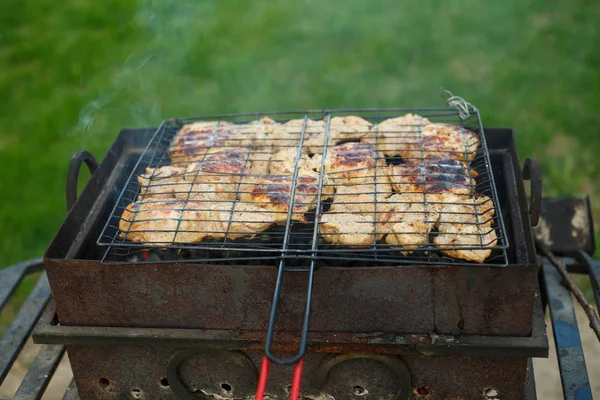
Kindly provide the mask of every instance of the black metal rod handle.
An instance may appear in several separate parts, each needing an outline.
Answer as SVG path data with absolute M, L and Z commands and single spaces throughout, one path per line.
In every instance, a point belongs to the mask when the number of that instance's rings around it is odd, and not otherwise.
M 540 164 L 535 158 L 526 158 L 522 171 L 522 176 L 524 180 L 529 180 L 531 189 L 530 194 L 529 211 L 529 215 L 531 226 L 534 227 L 538 224 L 541 212 L 542 202 L 542 177 Z
M 71 210 L 77 200 L 77 186 L 79 173 L 82 163 L 85 162 L 91 174 L 94 174 L 98 167 L 98 163 L 92 154 L 87 151 L 82 151 L 74 154 L 70 162 L 70 163 L 67 175 L 66 196 L 67 211 Z
M 306 350 L 307 344 L 308 331 L 312 294 L 312 290 L 315 267 L 315 260 L 311 261 L 308 272 L 308 282 L 304 315 L 300 337 L 299 349 L 294 357 L 287 359 L 281 359 L 274 356 L 272 350 L 276 321 L 276 317 L 280 298 L 280 294 L 283 283 L 283 275 L 285 271 L 285 264 L 283 260 L 280 262 L 269 322 L 269 326 L 267 332 L 267 337 L 265 345 L 265 355 L 273 362 L 280 365 L 291 365 L 296 363 L 302 359 Z

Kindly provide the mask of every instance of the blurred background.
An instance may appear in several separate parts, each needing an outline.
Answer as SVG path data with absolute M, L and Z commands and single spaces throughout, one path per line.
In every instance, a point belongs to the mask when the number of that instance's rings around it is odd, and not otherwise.
M 471 0 L 430 1 L 352 0 L 204 1 L 104 0 L 27 1 L 3 0 L 0 4 L 0 217 L 0 267 L 42 255 L 65 215 L 65 176 L 70 157 L 78 150 L 90 150 L 100 161 L 121 128 L 157 126 L 163 118 L 255 111 L 361 107 L 444 107 L 440 85 L 478 106 L 485 127 L 513 127 L 516 131 L 521 158 L 534 155 L 543 165 L 545 193 L 549 195 L 592 195 L 595 216 L 600 218 L 600 156 L 600 3 L 593 0 L 510 0 L 490 2 Z M 18 301 L 0 316 L 0 334 L 18 308 Z M 20 287 L 21 300 L 32 286 L 32 278 Z

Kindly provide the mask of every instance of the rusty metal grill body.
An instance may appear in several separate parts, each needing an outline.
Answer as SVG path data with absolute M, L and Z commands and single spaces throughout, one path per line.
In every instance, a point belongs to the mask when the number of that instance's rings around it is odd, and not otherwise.
M 377 399 L 394 398 L 394 393 L 426 387 L 431 399 L 478 398 L 486 385 L 499 385 L 509 398 L 522 399 L 528 358 L 545 355 L 545 336 L 535 332 L 535 310 L 537 286 L 537 267 L 525 194 L 512 130 L 485 130 L 493 174 L 498 191 L 497 209 L 506 224 L 508 266 L 500 267 L 487 265 L 371 264 L 367 261 L 322 263 L 315 271 L 303 392 L 310 396 L 338 394 L 334 399 L 343 399 L 348 390 L 370 389 Z M 137 385 L 152 398 L 176 398 L 173 390 L 166 390 L 156 383 L 166 374 L 165 367 L 171 364 L 169 381 L 191 398 L 201 398 L 203 391 L 240 399 L 255 390 L 257 361 L 263 350 L 274 286 L 278 278 L 278 260 L 202 262 L 172 262 L 168 260 L 131 263 L 102 263 L 106 248 L 96 243 L 137 163 L 156 130 L 126 130 L 121 133 L 78 200 L 46 253 L 44 262 L 54 296 L 57 321 L 51 321 L 55 309 L 48 310 L 47 324 L 60 323 L 57 329 L 71 329 L 69 336 L 45 335 L 66 344 L 81 398 L 126 398 Z M 307 273 L 286 273 L 276 322 L 279 328 L 272 342 L 274 352 L 281 356 L 293 356 L 297 349 L 306 296 Z M 270 379 L 278 398 L 284 398 L 290 374 L 275 369 Z M 227 367 L 207 371 L 209 380 L 198 381 L 193 371 L 208 363 L 238 366 L 246 372 L 238 373 Z M 324 384 L 318 380 L 323 368 L 330 373 Z M 99 386 L 100 378 L 109 379 L 109 387 Z M 371 370 L 382 372 L 372 376 L 363 372 Z M 236 393 L 225 393 L 230 386 Z M 297 265 L 307 265 L 302 258 Z
M 508 263 L 506 251 L 508 245 L 502 212 L 490 216 L 479 211 L 487 205 L 498 208 L 498 200 L 489 153 L 478 113 L 463 121 L 455 109 L 383 109 L 226 115 L 165 121 L 153 134 L 130 174 L 98 239 L 98 245 L 108 246 L 102 261 L 109 263 L 132 263 L 153 261 L 139 255 L 143 250 L 154 249 L 159 260 L 208 262 L 237 259 L 241 261 L 288 260 L 303 259 L 306 267 L 313 261 L 366 261 L 372 264 L 466 264 L 475 262 L 442 256 L 441 251 L 489 248 L 492 252 L 485 264 L 503 266 Z M 380 180 L 387 179 L 389 165 L 418 165 L 430 161 L 429 156 L 436 160 L 434 171 L 424 167 L 415 172 L 422 187 L 410 192 L 420 196 L 424 211 L 402 211 L 407 214 L 423 214 L 426 223 L 440 206 L 471 204 L 473 221 L 462 223 L 473 228 L 453 233 L 459 237 L 475 238 L 479 243 L 434 245 L 432 237 L 407 252 L 379 238 L 380 220 L 385 212 L 380 210 L 383 201 Z M 356 228 L 363 232 L 368 224 L 373 224 L 372 242 L 359 249 L 326 241 L 321 230 L 323 214 L 337 215 L 341 211 L 328 211 L 333 202 L 325 194 L 337 190 L 337 199 L 356 208 L 366 208 L 372 203 L 373 222 L 359 220 Z M 212 142 L 227 136 L 226 146 L 238 150 L 226 163 L 237 167 L 236 172 L 212 174 L 210 184 L 192 185 L 199 177 L 200 168 L 180 172 L 186 179 L 175 181 L 160 168 L 168 166 L 182 171 L 191 164 L 211 163 L 214 147 L 180 136 L 181 128 L 198 122 L 215 122 L 207 130 Z M 289 182 L 289 209 L 281 212 L 259 208 L 267 219 L 280 214 L 279 223 L 251 238 L 237 238 L 241 233 L 233 227 L 253 222 L 235 213 L 245 205 L 265 206 L 281 195 L 276 188 L 282 185 L 273 183 L 260 185 L 262 193 L 267 199 L 250 203 L 244 196 L 252 194 L 257 187 L 250 182 L 265 180 Z M 176 209 L 175 226 L 161 228 L 160 232 L 170 232 L 171 241 L 136 243 L 126 239 L 128 234 L 145 234 L 156 232 L 156 228 L 119 229 L 121 221 L 149 221 L 153 218 L 138 210 L 130 218 L 122 216 L 126 207 L 136 201 L 159 206 L 161 211 Z M 457 151 L 428 148 L 421 121 L 408 126 L 384 125 L 384 121 L 407 114 L 415 113 L 435 124 L 450 124 L 461 127 L 459 134 L 469 131 L 475 132 Z M 369 145 L 361 144 L 358 158 L 365 157 L 372 145 L 374 151 L 373 164 L 386 167 L 358 166 L 325 174 L 325 161 L 338 143 L 357 142 L 369 134 L 373 135 Z M 332 119 L 348 115 L 361 117 L 374 125 L 355 128 L 353 133 L 336 133 L 337 142 L 332 140 L 337 128 L 331 125 Z M 453 183 L 446 180 L 458 179 L 458 163 L 466 164 L 464 188 L 460 195 L 450 200 L 441 200 L 434 196 Z M 264 174 L 252 173 L 251 162 L 266 163 L 270 171 L 286 151 L 295 157 L 290 168 L 283 172 Z M 207 234 L 208 238 L 196 243 L 185 243 L 183 227 L 189 219 L 198 225 L 215 225 Z M 270 116 L 278 123 L 297 121 L 299 126 L 277 128 L 285 132 L 272 139 L 261 138 L 261 120 Z M 387 139 L 386 146 L 414 147 L 406 156 L 384 156 L 381 142 Z M 309 177 L 303 176 L 299 165 L 310 160 L 316 169 L 313 185 L 305 183 Z M 315 204 L 310 207 L 306 195 L 299 194 L 301 186 L 312 186 Z M 197 201 L 193 196 L 205 196 L 221 185 L 220 197 Z M 294 219 L 296 207 L 305 208 L 306 220 L 302 223 Z M 172 202 L 149 194 L 151 189 L 161 194 L 172 193 Z M 406 172 L 390 172 L 390 177 L 402 181 L 408 178 Z M 394 233 L 398 235 L 429 235 L 429 231 L 410 232 L 403 230 Z M 149 187 L 143 187 L 137 178 L 146 172 Z M 450 216 L 467 218 L 467 211 L 452 211 Z M 214 212 L 215 203 L 224 205 L 226 212 Z M 487 196 L 482 205 L 475 204 L 475 196 Z M 343 212 L 350 219 L 363 211 Z M 401 207 L 408 204 L 406 199 L 399 199 L 395 206 Z M 439 166 L 437 158 L 456 163 Z M 487 236 L 493 231 L 498 240 L 492 243 Z M 171 151 L 179 142 L 184 142 L 183 149 Z M 352 191 L 344 196 L 339 192 L 352 186 Z M 339 177 L 355 173 L 360 176 L 345 179 Z M 351 235 L 350 227 L 338 235 Z M 187 229 L 185 233 L 200 233 L 200 230 Z M 368 199 L 354 199 L 358 193 Z

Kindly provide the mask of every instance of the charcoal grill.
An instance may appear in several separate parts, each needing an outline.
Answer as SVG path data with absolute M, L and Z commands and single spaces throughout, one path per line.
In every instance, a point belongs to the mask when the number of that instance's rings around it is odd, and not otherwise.
M 80 152 L 73 160 L 68 187 L 68 216 L 45 256 L 45 266 L 54 297 L 43 316 L 38 341 L 67 344 L 80 398 L 111 398 L 137 395 L 133 388 L 149 398 L 196 398 L 203 395 L 230 398 L 252 398 L 263 352 L 282 365 L 304 359 L 303 393 L 304 398 L 348 398 L 367 395 L 373 398 L 480 398 L 487 388 L 497 388 L 507 398 L 524 398 L 528 359 L 547 353 L 537 281 L 537 263 L 530 222 L 537 220 L 540 205 L 539 168 L 529 159 L 522 176 L 532 179 L 532 194 L 528 204 L 511 129 L 483 129 L 478 116 L 465 126 L 477 132 L 483 143 L 474 164 L 481 177 L 475 186 L 479 192 L 487 190 L 498 211 L 493 224 L 500 241 L 488 263 L 478 264 L 452 260 L 432 254 L 439 249 L 424 248 L 402 258 L 380 245 L 358 250 L 320 248 L 318 240 L 302 243 L 307 231 L 296 231 L 289 218 L 282 231 L 268 233 L 282 237 L 271 257 L 254 242 L 205 243 L 192 247 L 173 243 L 166 252 L 160 246 L 136 245 L 119 240 L 115 227 L 119 212 L 136 194 L 132 179 L 151 161 L 164 162 L 147 155 L 163 154 L 173 129 L 186 120 L 166 121 L 159 129 L 123 130 L 98 168 L 89 154 Z M 283 367 L 272 370 L 267 394 L 278 399 L 288 396 L 289 373 Z M 76 171 L 84 161 L 96 171 L 77 202 L 74 195 Z M 417 110 L 434 118 L 465 124 L 454 110 Z M 373 120 L 401 110 L 371 110 Z M 169 390 L 155 384 L 168 377 Z M 300 247 L 284 247 L 286 242 Z
M 407 253 L 377 239 L 380 214 L 377 204 L 381 178 L 378 168 L 335 172 L 329 171 L 328 178 L 339 181 L 339 174 L 361 173 L 360 179 L 352 179 L 351 197 L 355 197 L 354 190 L 367 195 L 366 203 L 375 203 L 372 208 L 374 229 L 371 244 L 365 249 L 356 249 L 323 242 L 320 220 L 328 205 L 323 202 L 327 186 L 334 186 L 338 194 L 347 186 L 348 182 L 325 183 L 325 165 L 330 153 L 336 149 L 329 143 L 337 131 L 332 122 L 339 116 L 351 114 L 373 123 L 375 130 L 371 143 L 377 151 L 373 163 L 424 163 L 425 155 L 439 157 L 441 152 L 438 148 L 424 148 L 426 140 L 420 118 L 436 123 L 452 124 L 467 132 L 476 132 L 460 151 L 443 152 L 445 156 L 465 163 L 469 180 L 465 186 L 467 196 L 486 195 L 485 203 L 499 205 L 489 153 L 478 112 L 470 118 L 462 118 L 456 109 L 391 109 L 387 110 L 349 110 L 331 111 L 270 114 L 275 116 L 277 121 L 296 120 L 299 126 L 269 141 L 272 151 L 269 159 L 261 144 L 264 140 L 258 138 L 263 114 L 233 115 L 166 121 L 156 130 L 131 172 L 100 234 L 97 245 L 107 247 L 102 262 L 148 263 L 147 249 L 154 249 L 152 258 L 164 261 L 166 248 L 175 258 L 171 262 L 192 261 L 205 263 L 213 261 L 255 261 L 274 260 L 278 271 L 267 333 L 265 354 L 261 376 L 267 375 L 270 361 L 285 365 L 297 363 L 292 391 L 297 392 L 307 340 L 315 268 L 343 262 L 362 262 L 365 268 L 387 265 L 411 264 L 440 266 L 453 264 L 468 265 L 469 261 L 440 257 L 439 251 L 488 247 L 494 252 L 485 263 L 489 266 L 504 266 L 508 263 L 506 233 L 502 212 L 497 212 L 491 217 L 480 215 L 477 207 L 473 205 L 479 247 L 468 244 L 433 246 L 431 239 Z M 236 210 L 247 204 L 242 196 L 249 193 L 243 179 L 256 178 L 250 172 L 250 154 L 255 154 L 255 161 L 268 163 L 270 168 L 282 150 L 291 150 L 295 157 L 294 165 L 289 172 L 291 179 L 288 204 L 296 204 L 300 184 L 300 165 L 306 144 L 313 141 L 307 152 L 320 154 L 317 184 L 313 186 L 317 197 L 315 210 L 309 210 L 305 225 L 293 222 L 295 207 L 289 206 L 281 228 L 262 232 L 258 239 L 242 240 L 228 240 L 235 232 L 233 220 L 238 218 L 238 225 L 252 222 L 243 217 L 234 217 Z M 226 194 L 234 194 L 235 201 L 218 197 L 203 202 L 192 201 L 192 183 L 182 187 L 181 181 L 174 183 L 156 173 L 162 166 L 179 167 L 193 155 L 193 161 L 207 163 L 211 147 L 197 144 L 197 137 L 181 135 L 189 124 L 207 120 L 215 122 L 209 133 L 216 138 L 229 138 L 227 144 L 235 148 L 249 147 L 253 153 L 242 154 L 241 175 L 233 185 L 228 184 L 231 174 L 217 177 L 222 186 L 232 186 Z M 299 349 L 296 355 L 285 359 L 275 356 L 272 348 L 285 271 L 298 266 L 307 270 L 305 307 L 300 303 L 297 307 L 304 310 L 304 316 L 297 316 L 301 320 Z M 132 232 L 132 223 L 136 218 L 146 221 L 150 218 L 136 208 L 131 217 L 125 217 L 124 211 L 136 200 L 152 204 L 161 204 L 161 211 L 170 211 L 177 200 L 157 200 L 149 195 L 150 187 L 141 187 L 137 178 L 149 167 L 153 169 L 148 178 L 150 182 L 156 181 L 160 194 L 172 190 L 176 199 L 184 199 L 176 218 L 171 241 L 133 243 L 128 239 L 132 233 L 146 235 L 155 231 L 145 227 Z M 207 233 L 212 237 L 224 236 L 222 240 L 207 240 L 197 243 L 186 244 L 177 239 L 191 232 L 181 230 L 183 217 L 190 208 L 195 212 L 211 212 L 197 221 L 205 225 L 218 224 Z M 415 193 L 421 198 L 427 220 L 439 202 L 426 188 L 446 185 L 447 175 L 429 174 L 421 170 L 418 178 L 422 183 L 422 190 Z M 402 157 L 402 161 L 381 152 L 378 141 L 388 140 L 387 144 L 418 147 Z M 390 128 L 383 121 L 405 114 L 420 114 L 417 125 Z M 316 117 L 321 117 L 325 124 L 319 133 L 322 143 L 315 144 L 314 125 Z M 213 202 L 223 202 L 228 209 L 224 217 L 213 206 Z M 348 142 L 345 132 L 337 132 L 339 143 Z M 484 243 L 490 231 L 494 232 L 497 241 Z M 185 146 L 182 151 L 171 153 L 172 148 L 183 142 Z M 351 135 L 365 136 L 367 132 L 362 127 Z M 239 128 L 252 130 L 240 136 L 235 133 Z M 260 380 L 258 395 L 264 390 L 265 380 Z M 453 199 L 446 204 L 461 205 L 462 200 Z M 406 180 L 404 175 L 392 175 L 392 179 Z M 334 330 L 330 316 L 326 330 Z M 472 236 L 472 233 L 457 232 L 457 236 Z M 192 175 L 192 181 L 198 178 L 198 168 Z M 120 225 L 125 219 L 129 224 L 126 229 Z M 271 197 L 266 202 L 277 201 L 278 197 Z M 352 218 L 353 214 L 345 213 L 345 218 Z M 161 233 L 172 228 L 161 227 Z M 351 235 L 350 230 L 338 235 Z M 386 137 L 380 134 L 379 130 L 385 130 Z M 161 225 L 172 220 L 160 220 Z M 267 195 L 274 194 L 267 189 Z

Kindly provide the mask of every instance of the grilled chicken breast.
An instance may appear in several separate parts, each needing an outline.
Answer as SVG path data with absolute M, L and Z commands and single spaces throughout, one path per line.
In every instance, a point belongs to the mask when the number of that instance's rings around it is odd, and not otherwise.
M 204 161 L 207 155 L 220 152 L 222 148 L 230 147 L 239 148 L 255 148 L 254 143 L 258 143 L 256 147 L 268 145 L 265 141 L 273 131 L 278 124 L 270 118 L 264 118 L 245 124 L 235 124 L 225 121 L 197 122 L 183 126 L 174 138 L 169 149 L 169 155 L 173 164 L 185 164 L 193 162 Z
M 143 201 L 151 198 L 154 200 L 175 198 L 175 193 L 182 190 L 179 186 L 183 183 L 185 188 L 185 183 L 184 179 L 186 168 L 169 166 L 165 166 L 157 168 L 146 168 L 146 173 L 138 176 L 137 180 L 140 187 L 140 192 L 136 201 Z
M 291 148 L 289 149 L 281 150 L 273 154 L 270 159 L 269 166 L 269 173 L 273 175 L 280 175 L 293 176 L 296 164 L 298 150 Z M 302 153 L 298 165 L 299 175 L 308 176 L 313 176 L 318 177 L 321 166 L 321 157 L 310 157 L 307 153 Z
M 399 193 L 441 193 L 474 194 L 475 188 L 475 178 L 477 174 L 474 170 L 470 170 L 464 163 L 451 159 L 435 159 L 420 163 L 406 163 L 395 165 L 390 164 L 388 167 L 388 173 L 389 179 L 395 190 Z
M 497 245 L 497 236 L 493 224 L 494 206 L 492 200 L 486 196 L 467 196 L 443 195 L 439 219 L 437 223 L 438 234 L 434 239 L 434 244 L 441 249 L 442 253 L 451 257 L 458 258 L 481 263 L 491 255 L 491 248 Z
M 171 200 L 132 203 L 126 207 L 119 222 L 122 237 L 126 240 L 156 245 L 170 245 L 176 243 L 190 243 L 199 242 L 207 238 L 221 239 L 226 237 L 233 239 L 247 236 L 251 237 L 273 225 L 273 217 L 256 206 L 231 202 L 201 201 L 188 201 L 175 199 Z
M 355 116 L 347 116 L 343 117 L 333 117 L 330 122 L 329 127 L 329 138 L 328 145 L 330 146 L 352 141 L 359 140 L 370 133 L 373 126 L 373 124 L 362 118 Z
M 441 206 L 435 202 L 436 198 L 418 193 L 406 193 L 404 194 L 396 194 L 390 197 L 387 201 L 394 211 L 394 213 L 389 222 L 386 239 L 386 243 L 398 247 L 409 250 L 403 252 L 406 254 L 411 253 L 413 249 L 428 245 L 429 234 L 438 220 L 440 215 Z
M 479 140 L 476 134 L 460 126 L 445 124 L 433 124 L 425 118 L 410 113 L 403 117 L 390 119 L 384 121 L 375 127 L 374 132 L 364 137 L 361 141 L 375 146 L 382 155 L 389 157 L 401 156 L 405 162 L 418 162 L 434 158 L 449 158 L 469 163 L 474 159 L 479 144 Z
M 267 135 L 267 140 L 274 146 L 275 152 L 291 149 L 297 149 L 303 135 L 303 150 L 308 153 L 321 153 L 324 145 L 324 141 L 326 126 L 324 121 L 317 121 L 309 119 L 294 119 L 276 127 L 271 134 Z
M 392 193 L 392 189 L 383 159 L 378 159 L 374 148 L 368 145 L 357 143 L 348 143 L 329 148 L 327 153 L 325 163 L 325 170 L 330 181 L 337 186 L 355 186 L 359 193 L 377 193 L 378 197 L 383 198 L 389 197 Z
M 429 119 L 413 114 L 407 114 L 401 117 L 391 118 L 383 121 L 371 129 L 371 133 L 365 135 L 361 141 L 363 143 L 372 145 L 377 149 L 381 157 L 392 157 L 399 156 L 407 148 L 411 148 L 420 141 L 422 137 L 421 133 L 424 126 L 430 124 Z
M 319 225 L 319 232 L 326 242 L 356 248 L 372 246 L 377 240 L 381 240 L 387 231 L 387 226 L 393 214 L 393 209 L 385 202 L 377 202 L 374 192 L 361 193 L 364 188 L 360 186 L 352 186 L 346 185 L 337 187 L 334 199 L 328 212 L 324 213 L 321 217 Z
M 293 198 L 292 202 L 292 191 L 293 177 L 287 176 L 266 176 L 261 178 L 244 180 L 240 186 L 239 200 L 245 203 L 254 204 L 263 209 L 274 213 L 276 222 L 286 222 L 290 205 L 293 207 L 291 219 L 300 222 L 307 222 L 306 218 L 304 214 L 315 208 L 318 199 L 319 183 L 318 177 L 310 176 L 298 176 Z M 321 200 L 326 200 L 332 196 L 333 190 L 331 185 L 323 185 L 321 193 Z

